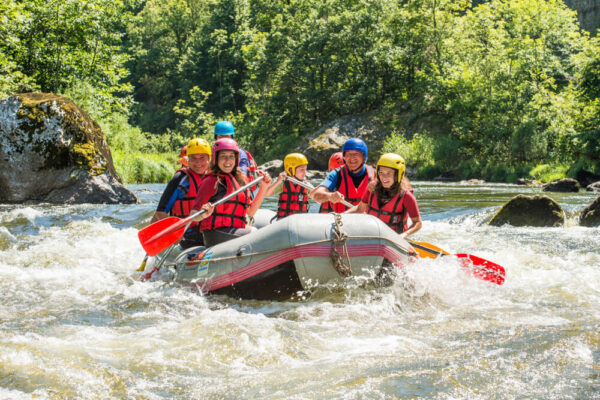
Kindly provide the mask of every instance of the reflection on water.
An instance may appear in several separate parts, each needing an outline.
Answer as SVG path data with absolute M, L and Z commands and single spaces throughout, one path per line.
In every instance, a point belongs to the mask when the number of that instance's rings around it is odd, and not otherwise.
M 541 189 L 492 184 L 476 186 L 417 182 L 413 185 L 426 223 L 416 239 L 431 242 L 451 252 L 470 252 L 507 267 L 507 281 L 500 287 L 466 276 L 455 259 L 422 260 L 408 267 L 392 287 L 380 288 L 350 279 L 343 287 L 322 287 L 304 299 L 284 302 L 242 301 L 221 296 L 203 297 L 193 290 L 162 282 L 138 282 L 135 272 L 144 255 L 137 239 L 137 229 L 146 225 L 165 185 L 133 185 L 141 205 L 0 206 L 0 398 L 161 399 L 173 398 L 278 399 L 492 398 L 507 399 L 535 398 L 600 399 L 600 228 L 580 228 L 573 222 L 562 228 L 488 227 L 485 223 L 500 205 L 518 193 L 537 194 Z M 592 193 L 550 194 L 572 216 L 596 197 Z M 265 206 L 275 209 L 274 199 Z

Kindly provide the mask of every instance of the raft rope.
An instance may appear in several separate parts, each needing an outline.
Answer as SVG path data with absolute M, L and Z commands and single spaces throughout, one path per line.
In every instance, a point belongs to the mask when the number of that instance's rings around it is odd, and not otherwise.
M 340 229 L 343 225 L 341 214 L 333 212 L 334 220 L 332 232 L 332 247 L 330 256 L 335 269 L 342 277 L 348 277 L 352 276 L 351 264 L 347 247 L 347 242 L 348 235 Z M 345 253 L 345 258 L 342 257 L 337 250 L 338 246 L 342 246 L 343 250 L 342 253 Z

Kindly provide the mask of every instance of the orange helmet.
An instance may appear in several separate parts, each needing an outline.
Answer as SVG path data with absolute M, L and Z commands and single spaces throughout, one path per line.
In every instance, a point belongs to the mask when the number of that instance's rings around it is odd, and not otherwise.
M 181 150 L 180 154 L 179 163 L 183 165 L 183 166 L 187 166 L 188 165 L 187 150 L 187 146 L 184 146 Z
M 333 154 L 332 154 L 329 160 L 329 171 L 331 171 L 343 165 L 344 165 L 344 161 L 342 152 L 337 152 Z

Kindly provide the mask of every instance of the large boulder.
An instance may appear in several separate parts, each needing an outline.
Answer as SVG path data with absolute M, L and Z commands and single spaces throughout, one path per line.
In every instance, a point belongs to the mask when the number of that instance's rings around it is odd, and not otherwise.
M 587 185 L 586 190 L 587 191 L 596 192 L 600 192 L 600 181 L 593 183 L 589 185 Z
M 586 187 L 596 182 L 600 181 L 600 175 L 597 175 L 591 172 L 581 169 L 576 174 L 576 178 L 579 183 L 580 183 L 581 187 Z
M 590 227 L 595 227 L 600 226 L 600 197 L 598 197 L 592 203 L 582 210 L 580 217 L 580 225 Z
M 369 151 L 368 162 L 373 163 L 377 160 L 387 134 L 379 122 L 378 123 L 372 115 L 361 115 L 349 116 L 338 119 L 324 126 L 313 135 L 308 138 L 299 146 L 298 151 L 306 156 L 309 162 L 308 168 L 327 171 L 328 167 L 328 162 L 330 157 L 333 153 L 341 151 L 344 142 L 350 138 L 357 137 L 362 138 L 366 143 Z
M 559 204 L 549 197 L 544 195 L 529 196 L 525 195 L 517 195 L 506 203 L 492 218 L 488 223 L 493 226 L 501 226 L 505 224 L 516 226 L 555 227 L 564 225 L 564 213 Z
M 544 185 L 542 190 L 549 192 L 578 192 L 580 188 L 580 184 L 577 180 L 570 178 L 561 179 L 555 180 Z
M 52 94 L 40 93 L 26 93 L 0 100 L 0 202 L 19 203 L 28 202 L 75 203 L 134 203 L 138 200 L 133 193 L 122 185 L 113 165 L 111 154 L 99 125 L 69 99 Z
M 281 160 L 275 159 L 277 160 L 272 160 L 261 165 L 256 168 L 260 171 L 261 171 L 269 173 L 272 177 L 277 177 L 283 170 L 283 161 Z

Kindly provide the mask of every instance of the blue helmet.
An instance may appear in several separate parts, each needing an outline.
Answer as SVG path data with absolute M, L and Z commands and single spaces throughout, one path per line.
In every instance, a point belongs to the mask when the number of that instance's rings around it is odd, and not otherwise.
M 217 135 L 225 135 L 233 137 L 235 136 L 235 132 L 234 127 L 232 123 L 228 121 L 219 121 L 215 126 L 214 133 L 215 137 Z
M 366 163 L 368 155 L 368 149 L 366 144 L 362 139 L 358 138 L 352 138 L 347 140 L 344 144 L 342 149 L 342 153 L 344 153 L 349 150 L 362 152 L 364 156 L 364 162 Z

